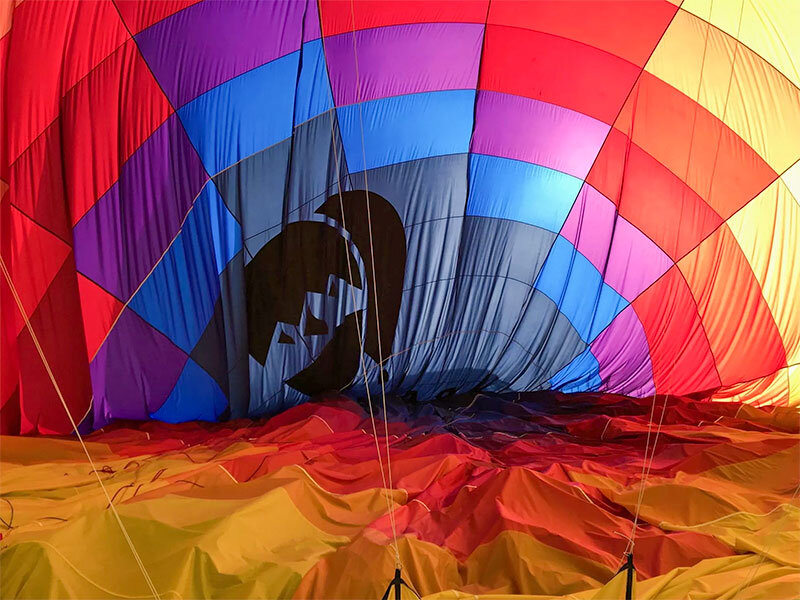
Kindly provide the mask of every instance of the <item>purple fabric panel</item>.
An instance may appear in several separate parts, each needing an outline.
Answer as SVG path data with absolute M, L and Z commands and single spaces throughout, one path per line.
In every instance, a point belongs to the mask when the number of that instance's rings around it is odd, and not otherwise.
M 617 214 L 614 204 L 588 184 L 584 184 L 560 234 L 571 242 L 604 276 L 604 281 L 628 301 L 632 301 L 671 267 L 673 263 L 669 257 L 638 229 Z
M 614 288 L 621 295 L 629 301 L 633 301 L 640 294 L 667 271 L 673 264 L 672 260 L 653 242 L 637 228 L 623 218 L 618 216 L 614 232 L 609 259 L 604 278 L 607 284 Z
M 302 38 L 304 2 L 235 0 L 199 2 L 137 34 L 136 40 L 144 57 L 172 103 L 177 108 L 212 88 L 244 72 L 299 49 Z
M 609 251 L 614 220 L 616 213 L 616 207 L 599 192 L 589 185 L 584 183 L 561 231 L 561 235 L 568 240 L 602 273 Z
M 476 88 L 483 31 L 483 24 L 443 23 L 422 23 L 360 30 L 355 33 L 358 56 L 358 78 L 361 88 L 361 100 L 366 101 L 398 95 L 434 91 Z M 330 74 L 335 103 L 340 106 L 358 103 L 358 94 L 352 32 L 325 38 L 325 52 Z
M 305 5 L 306 14 L 303 23 L 303 42 L 309 42 L 320 38 L 321 34 L 319 14 L 319 9 L 317 0 L 305 0 L 306 4 Z
M 632 306 L 627 306 L 591 344 L 591 350 L 599 364 L 599 374 L 603 382 L 601 389 L 608 392 L 642 396 L 652 394 L 654 389 L 652 374 L 652 366 L 649 355 L 649 347 L 643 327 Z
M 174 386 L 188 357 L 162 334 L 154 329 L 131 310 L 126 308 L 89 366 L 94 394 L 93 409 L 95 428 L 102 427 L 113 419 L 146 419 L 162 405 Z
M 471 152 L 520 160 L 548 167 L 584 180 L 609 131 L 609 125 L 570 109 L 532 99 L 496 92 L 480 91 L 477 102 L 475 130 Z
M 125 302 L 153 267 L 177 232 L 184 217 L 208 176 L 177 118 L 174 114 L 140 147 L 123 167 L 119 181 L 90 209 L 73 230 L 75 257 L 78 270 Z

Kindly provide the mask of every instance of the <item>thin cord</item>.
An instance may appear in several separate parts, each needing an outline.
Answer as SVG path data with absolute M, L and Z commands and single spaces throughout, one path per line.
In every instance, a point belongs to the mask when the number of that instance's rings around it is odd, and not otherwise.
M 393 498 L 390 491 L 393 487 L 387 482 L 374 414 L 365 357 L 364 346 L 360 321 L 356 318 L 355 322 L 357 335 L 359 343 L 359 354 L 362 374 L 364 379 L 369 413 L 383 487 L 385 491 L 385 498 L 393 536 L 392 544 L 397 564 L 400 564 L 393 505 Z M 347 226 L 342 191 L 340 162 L 338 153 L 334 120 L 335 107 L 329 110 L 330 119 L 332 146 L 336 170 L 338 195 L 342 226 L 346 232 Z M 348 240 L 343 238 L 352 300 L 356 306 L 356 300 L 354 288 L 352 266 L 349 258 L 350 252 Z M 323 46 L 323 54 L 325 51 L 325 39 L 324 34 L 322 38 Z M 320 3 L 320 19 L 322 14 L 322 7 Z
M 387 504 L 387 508 L 394 533 L 392 502 L 382 458 L 372 403 L 366 364 L 364 356 L 364 347 L 359 320 L 355 319 L 356 330 L 359 343 L 359 351 L 360 363 L 365 385 L 368 406 L 381 476 Z M 346 231 L 346 221 L 342 195 L 339 160 L 336 148 L 336 140 L 333 116 L 333 108 L 330 112 L 331 120 L 332 144 L 333 148 L 337 175 L 337 184 L 340 210 L 342 217 L 342 226 Z M 352 302 L 356 306 L 356 301 L 353 280 L 352 266 L 349 257 L 350 251 L 347 239 L 343 238 L 344 242 Z M 400 555 L 397 546 L 396 535 L 394 535 L 394 548 L 396 557 Z
M 668 397 L 665 393 L 664 399 L 664 403 L 655 436 L 652 449 L 649 460 L 647 458 L 649 440 L 652 427 L 652 419 L 655 409 L 657 394 L 654 394 L 650 420 L 648 427 L 648 433 L 647 442 L 645 448 L 645 460 L 643 464 L 643 474 L 631 534 L 625 552 L 626 555 L 633 552 L 635 544 L 635 538 L 637 530 L 640 511 L 643 500 L 646 487 L 646 483 L 650 473 L 666 409 L 668 402 Z M 646 472 L 644 469 L 645 463 L 647 466 Z
M 81 445 L 89 463 L 107 499 L 110 508 L 140 569 L 153 596 L 157 600 L 161 599 L 150 576 L 127 531 L 116 509 L 91 456 L 74 419 L 70 412 L 61 390 L 56 380 L 28 317 L 2 256 L 0 256 L 0 266 L 37 351 L 41 359 L 74 431 Z
M 352 36 L 356 81 L 357 101 L 359 117 L 363 169 L 366 200 L 366 208 L 369 237 L 374 299 L 379 364 L 383 365 L 380 320 L 377 290 L 377 282 L 374 255 L 371 213 L 369 196 L 363 116 L 361 87 L 357 49 L 354 0 L 350 0 L 352 28 Z M 387 466 L 389 485 L 391 489 L 393 487 L 390 452 L 384 369 L 380 368 L 379 373 L 381 388 L 385 441 L 387 456 Z M 396 559 L 396 566 L 402 566 L 397 545 L 397 534 L 394 513 L 393 498 L 390 513 L 390 520 L 395 543 Z
M 745 581 L 738 589 L 732 598 L 736 598 L 741 592 L 749 586 L 755 577 L 757 572 L 766 559 L 766 557 L 774 542 L 774 538 L 765 545 L 760 554 L 760 558 L 752 568 L 748 577 L 746 577 Z M 792 503 L 800 491 L 800 484 L 798 484 L 788 502 L 786 505 L 792 506 Z M 768 515 L 775 510 L 769 512 Z M 774 531 L 769 533 L 776 533 Z

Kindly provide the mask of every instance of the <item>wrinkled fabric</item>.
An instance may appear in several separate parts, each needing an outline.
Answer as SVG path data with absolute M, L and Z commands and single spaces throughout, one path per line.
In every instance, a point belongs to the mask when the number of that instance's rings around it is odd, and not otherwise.
M 268 421 L 235 421 L 225 424 L 119 424 L 87 436 L 87 444 L 118 511 L 162 598 L 380 598 L 394 571 L 393 534 L 369 416 L 363 407 L 347 399 L 334 399 L 297 406 Z M 609 598 L 631 530 L 639 493 L 652 402 L 606 395 L 547 395 L 514 398 L 477 396 L 455 405 L 395 405 L 388 418 L 393 510 L 404 577 L 420 594 L 434 598 L 517 597 Z M 735 403 L 698 403 L 682 397 L 657 397 L 656 420 L 667 403 L 641 505 L 634 555 L 638 598 L 789 598 L 800 582 L 798 476 L 797 413 L 788 409 L 759 409 Z M 0 555 L 2 597 L 37 598 L 146 597 L 147 588 L 80 448 L 74 439 L 2 437 L 3 504 L 0 515 L 12 528 L 3 527 Z M 376 422 L 383 467 L 387 468 L 383 418 Z
M 427 402 L 452 393 L 545 391 L 618 393 L 644 399 L 655 392 L 762 405 L 800 404 L 800 90 L 797 5 L 773 0 L 637 0 L 569 2 L 250 0 L 7 1 L 0 10 L 0 79 L 3 83 L 0 176 L 0 251 L 25 315 L 4 277 L 2 294 L 2 432 L 64 434 L 73 430 L 25 322 L 30 323 L 75 422 L 87 433 L 116 420 L 211 421 L 278 414 L 323 392 L 346 391 L 354 398 L 386 392 Z

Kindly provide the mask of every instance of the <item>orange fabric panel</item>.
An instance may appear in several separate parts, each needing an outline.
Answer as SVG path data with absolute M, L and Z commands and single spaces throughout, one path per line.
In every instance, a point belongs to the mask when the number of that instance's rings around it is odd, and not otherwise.
M 555 104 L 590 116 L 609 124 L 613 123 L 640 71 L 635 65 L 606 52 L 581 43 L 548 34 L 509 26 L 489 25 L 486 32 L 479 84 L 479 89 L 515 94 Z
M 678 263 L 696 301 L 723 384 L 727 385 L 763 377 L 786 366 L 786 357 L 779 331 L 748 263 L 729 228 L 725 225 Z M 751 352 L 741 352 L 742 347 L 751 348 Z M 735 326 L 731 321 L 731 317 L 736 319 Z
M 715 368 L 714 358 L 692 294 L 677 267 L 672 267 L 665 275 L 633 301 L 633 306 L 643 326 L 650 348 L 654 382 L 657 392 L 677 394 L 699 390 L 713 390 L 721 384 Z
M 531 30 L 550 33 L 601 49 L 642 67 L 677 9 L 671 3 L 661 0 L 572 0 L 568 1 L 554 0 L 538 0 L 534 2 L 527 0 L 506 0 L 491 3 L 488 24 L 513 26 Z
M 657 409 L 669 402 L 652 462 L 644 458 L 653 443 L 649 416 L 654 402 L 601 394 L 568 395 L 541 393 L 504 400 L 479 397 L 454 420 L 423 411 L 399 414 L 388 425 L 394 478 L 391 496 L 404 579 L 422 594 L 442 600 L 477 596 L 495 598 L 609 598 L 597 589 L 615 576 L 639 500 L 641 509 L 636 538 L 637 578 L 651 590 L 638 598 L 687 598 L 700 593 L 732 596 L 740 586 L 751 597 L 790 597 L 791 582 L 776 581 L 769 596 L 761 578 L 748 577 L 768 546 L 770 558 L 760 568 L 787 573 L 797 557 L 793 536 L 775 536 L 797 521 L 790 497 L 797 478 L 796 412 L 658 396 Z M 369 418 L 357 404 L 331 398 L 287 410 L 275 419 L 208 423 L 119 423 L 87 436 L 87 445 L 159 594 L 186 598 L 378 598 L 393 573 L 392 531 Z M 146 585 L 134 560 L 97 562 L 98 554 L 116 556 L 128 550 L 76 439 L 3 438 L 4 486 L 15 507 L 14 530 L 0 526 L 5 551 L 2 596 L 91 598 L 100 588 L 106 597 L 145 596 Z M 686 586 L 688 573 L 717 573 L 713 579 Z M 266 515 L 278 515 L 269 536 L 257 536 Z M 643 461 L 651 467 L 643 497 L 639 496 Z M 718 565 L 746 563 L 741 573 L 727 572 Z M 7 503 L 1 503 L 0 516 L 10 519 Z
M 762 406 L 783 406 L 792 405 L 792 399 L 796 404 L 796 398 L 800 392 L 796 383 L 791 380 L 791 368 L 787 367 L 763 377 L 750 381 L 739 383 L 722 388 L 714 394 L 713 399 L 718 401 L 747 403 Z M 800 413 L 797 413 L 799 419 Z
M 684 182 L 702 198 L 725 220 L 748 201 L 757 195 L 777 177 L 777 173 L 743 140 L 718 118 L 693 100 L 648 72 L 644 72 L 614 126 L 626 134 L 630 133 L 635 143 Z
M 621 198 L 617 202 L 621 216 L 637 227 L 674 260 L 678 260 L 704 239 L 722 223 L 722 219 L 689 187 L 654 158 L 632 143 L 625 164 Z
M 118 179 L 121 166 L 156 128 L 163 123 L 172 111 L 167 100 L 141 56 L 133 40 L 129 40 L 68 92 L 63 102 L 62 116 L 64 144 L 71 152 L 64 157 L 64 172 L 70 205 L 72 224 L 76 224 L 88 210 L 111 186 Z
M 5 117 L 7 126 L 6 161 L 13 162 L 22 152 L 58 115 L 60 98 L 76 83 L 130 37 L 126 31 L 111 1 L 76 2 L 43 1 L 39 2 L 24 2 L 15 9 L 13 17 L 15 25 L 10 34 L 6 78 L 14 83 L 14 93 L 6 95 Z M 31 39 L 42 40 L 42 44 L 30 44 Z

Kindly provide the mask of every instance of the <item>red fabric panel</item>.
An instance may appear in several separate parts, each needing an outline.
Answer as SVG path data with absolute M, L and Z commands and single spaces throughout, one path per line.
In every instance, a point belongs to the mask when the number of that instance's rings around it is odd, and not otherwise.
M 65 156 L 64 175 L 70 204 L 71 224 L 75 224 L 118 178 L 120 167 L 155 129 L 164 122 L 171 112 L 168 102 L 138 51 L 133 40 L 129 40 L 67 93 L 63 103 L 62 115 L 64 144 L 71 151 Z
M 555 104 L 580 112 L 610 124 L 615 120 L 640 71 L 635 65 L 603 51 L 584 44 L 552 35 L 508 26 L 489 25 L 486 33 L 479 85 L 480 89 L 509 93 Z
M 399 0 L 359 0 L 353 3 L 356 30 L 386 26 L 415 23 L 438 22 L 467 23 L 484 23 L 486 19 L 488 0 L 461 0 L 457 2 L 450 0 L 405 1 Z M 320 9 L 323 35 L 328 36 L 353 31 L 353 22 L 350 0 L 320 0 Z
M 37 224 L 13 207 L 10 207 L 10 238 L 11 242 L 9 268 L 13 283 L 21 299 L 27 315 L 32 314 L 64 262 L 71 249 L 67 244 Z M 15 333 L 18 333 L 24 324 L 23 318 L 17 315 Z
M 123 20 L 126 25 L 134 35 L 152 25 L 191 5 L 195 4 L 202 0 L 116 0 L 116 5 Z
M 649 73 L 643 73 L 620 116 L 614 127 L 626 133 L 632 131 L 633 141 L 685 182 L 725 220 L 778 177 L 772 168 L 743 140 L 719 119 L 686 95 Z M 629 123 L 635 114 L 635 121 L 632 128 Z
M 7 135 L 6 131 L 8 126 L 6 119 L 6 93 L 0 93 L 0 130 L 4 131 L 2 139 L 0 137 L 0 177 L 7 178 L 8 174 L 7 169 L 9 164 L 8 153 L 8 143 L 6 139 Z M 0 81 L 7 82 L 6 75 L 8 54 L 10 46 L 10 36 L 7 32 L 0 40 Z M 0 6 L 0 16 L 3 9 Z
M 18 365 L 16 347 L 16 325 L 18 317 L 18 309 L 4 275 L 0 274 L 0 434 L 16 434 L 19 430 L 18 383 Z M 8 187 L 5 181 L 0 180 L 0 256 L 10 270 L 11 244 L 11 206 L 9 202 Z
M 86 344 L 86 348 L 89 359 L 92 359 L 101 345 L 112 325 L 123 308 L 123 304 L 117 299 L 95 283 L 79 273 L 77 277 Z
M 715 368 L 715 363 L 693 296 L 677 267 L 672 267 L 665 275 L 633 301 L 633 306 L 643 326 L 649 344 L 655 386 L 658 393 L 682 394 L 702 390 L 710 390 L 719 387 L 720 381 Z
M 92 393 L 86 352 L 83 342 L 83 333 L 74 259 L 70 252 L 31 318 L 31 324 L 72 415 L 76 422 L 80 422 L 89 407 Z M 26 327 L 18 336 L 21 420 L 21 433 L 63 434 L 72 431 L 67 416 Z
M 585 181 L 618 206 L 625 168 L 626 156 L 628 150 L 629 140 L 626 135 L 612 127 Z
M 490 9 L 489 24 L 508 25 L 552 34 L 578 41 L 603 50 L 643 67 L 646 61 L 677 10 L 677 6 L 664 0 L 538 0 L 534 2 L 527 0 L 506 0 L 492 3 Z
M 8 377 L 8 382 L 11 383 L 13 378 L 14 390 L 8 397 L 4 396 L 0 404 L 0 435 L 18 435 L 20 432 L 20 421 L 21 417 L 20 410 L 18 388 L 18 382 L 16 374 L 16 364 L 14 370 L 13 377 Z M 1 372 L 5 373 L 7 369 L 4 365 Z
M 633 224 L 652 240 L 674 260 L 678 260 L 698 244 L 721 224 L 722 220 L 698 195 L 660 163 L 635 145 L 631 143 L 624 173 L 622 195 L 618 202 L 620 215 Z
M 67 213 L 64 188 L 60 118 L 45 130 L 16 161 L 11 167 L 9 175 L 10 186 L 8 194 L 9 200 L 14 206 L 67 243 L 71 245 L 72 237 L 72 225 Z
M 16 345 L 17 324 L 19 317 L 19 311 L 4 275 L 0 275 L 0 434 L 19 434 L 18 360 Z M 11 209 L 7 196 L 0 190 L 0 255 L 5 263 L 9 268 L 10 251 Z M 5 184 L 0 184 L 1 189 Z
M 22 152 L 57 116 L 60 97 L 101 61 L 108 56 L 129 37 L 111 1 L 105 0 L 97 2 L 72 2 L 50 1 L 24 2 L 15 9 L 7 66 L 7 81 L 14 82 L 14 93 L 6 95 L 7 150 L 5 159 L 12 163 Z M 31 44 L 30 40 L 41 40 L 41 43 Z
M 678 264 L 685 277 L 695 299 L 704 324 L 721 379 L 724 385 L 756 379 L 786 366 L 786 356 L 780 334 L 749 264 L 728 227 L 724 225 Z M 742 347 L 752 349 L 752 352 L 741 352 Z M 731 322 L 731 315 L 736 315 L 736 322 Z

